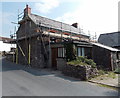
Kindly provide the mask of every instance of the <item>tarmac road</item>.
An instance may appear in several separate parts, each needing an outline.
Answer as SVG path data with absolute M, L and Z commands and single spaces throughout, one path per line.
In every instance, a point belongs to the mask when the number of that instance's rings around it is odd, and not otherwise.
M 118 96 L 118 92 L 114 90 L 108 88 L 97 86 L 99 85 L 91 84 L 92 83 L 82 81 L 64 76 L 58 72 L 47 70 L 46 69 L 38 70 L 31 68 L 26 68 L 22 65 L 17 65 L 8 61 L 4 59 L 2 60 L 1 58 L 2 62 L 2 71 L 0 71 L 0 75 L 2 72 L 2 95 L 5 96 Z M 1 67 L 1 63 L 0 65 Z

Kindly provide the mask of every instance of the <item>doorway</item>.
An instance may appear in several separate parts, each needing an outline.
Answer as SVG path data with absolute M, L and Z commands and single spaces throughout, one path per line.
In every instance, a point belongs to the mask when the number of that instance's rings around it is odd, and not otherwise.
M 52 52 L 51 50 L 52 53 L 51 57 L 52 55 L 51 59 L 52 57 L 52 68 L 57 69 L 57 60 L 56 60 L 58 56 L 58 49 L 56 48 L 52 48 Z

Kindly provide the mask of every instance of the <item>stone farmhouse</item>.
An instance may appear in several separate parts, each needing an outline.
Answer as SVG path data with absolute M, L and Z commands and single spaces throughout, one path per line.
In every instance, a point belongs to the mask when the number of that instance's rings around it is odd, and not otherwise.
M 16 58 L 16 62 L 26 65 L 34 67 L 42 68 L 46 67 L 53 68 L 57 69 L 57 60 L 58 58 L 66 60 L 70 59 L 71 60 L 75 58 L 77 56 L 87 56 L 87 58 L 92 59 L 96 62 L 98 66 L 100 65 L 110 70 L 113 70 L 116 66 L 116 62 L 115 64 L 116 59 L 120 59 L 119 53 L 120 53 L 118 49 L 115 49 L 104 45 L 104 46 L 98 43 L 94 43 L 90 41 L 90 36 L 81 33 L 81 32 L 77 25 L 77 23 L 75 23 L 71 25 L 57 21 L 50 19 L 37 15 L 31 13 L 31 9 L 27 4 L 26 7 L 24 10 L 24 15 L 22 19 L 18 22 L 20 25 L 17 32 L 16 31 L 17 37 L 17 38 L 15 41 L 17 45 Z

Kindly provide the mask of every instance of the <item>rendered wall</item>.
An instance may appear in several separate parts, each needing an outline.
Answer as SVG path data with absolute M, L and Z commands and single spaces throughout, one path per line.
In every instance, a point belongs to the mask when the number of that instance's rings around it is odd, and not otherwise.
M 3 43 L 3 41 L 0 41 L 0 47 L 1 45 L 0 50 L 1 51 L 6 51 L 6 52 L 10 51 L 12 47 L 15 48 L 16 48 L 16 45 L 14 44 Z

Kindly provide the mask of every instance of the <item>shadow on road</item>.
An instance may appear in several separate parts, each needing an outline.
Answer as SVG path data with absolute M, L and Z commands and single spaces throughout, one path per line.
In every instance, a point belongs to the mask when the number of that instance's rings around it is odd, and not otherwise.
M 51 75 L 53 75 L 56 77 L 59 77 L 65 80 L 68 80 L 72 82 L 81 81 L 80 79 L 76 79 L 71 77 L 65 76 L 59 72 L 58 71 L 50 70 L 49 71 L 45 69 L 43 69 L 29 68 L 24 66 L 26 65 L 16 64 L 9 61 L 4 58 L 5 59 L 0 59 L 1 62 L 2 60 L 2 72 L 10 71 L 15 70 L 22 70 L 29 73 L 30 74 L 34 75 L 35 76 Z
M 40 73 L 40 70 L 34 69 L 35 68 L 30 68 L 24 65 L 18 64 L 12 63 L 14 62 L 9 61 L 4 58 L 5 59 L 0 60 L 1 62 L 2 60 L 2 72 L 16 70 L 23 70 L 33 75 L 38 76 L 42 75 L 46 75 L 49 73 Z
M 82 81 L 82 80 L 72 77 L 66 76 L 62 74 L 55 74 L 56 77 L 59 77 L 65 79 L 63 80 L 68 80 L 72 82 L 77 82 Z M 84 82 L 85 82 L 85 81 L 84 80 Z

